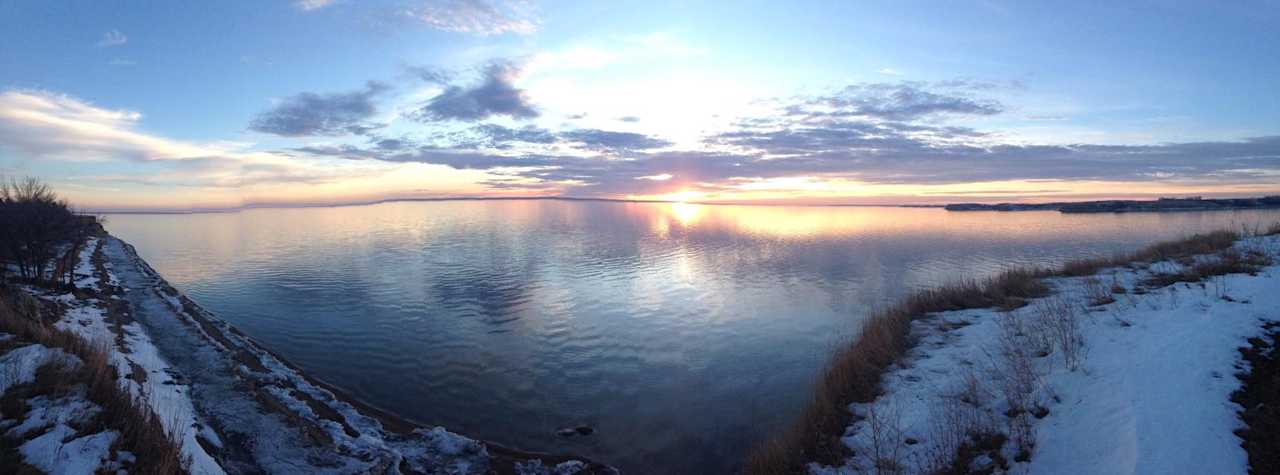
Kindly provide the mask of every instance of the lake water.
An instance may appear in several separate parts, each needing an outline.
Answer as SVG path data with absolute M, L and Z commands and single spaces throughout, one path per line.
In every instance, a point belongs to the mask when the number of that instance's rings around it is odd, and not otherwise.
M 1199 231 L 1279 221 L 1278 211 L 1060 215 L 1056 212 L 948 212 L 940 209 L 740 206 L 527 200 L 503 201 L 404 202 L 332 208 L 256 209 L 236 213 L 176 215 L 109 215 L 106 228 L 130 243 L 170 281 L 202 305 L 312 374 L 368 402 L 420 422 L 523 449 L 581 454 L 635 473 L 721 473 L 733 470 L 751 445 L 787 423 L 808 396 L 808 386 L 834 345 L 853 334 L 868 311 L 913 290 L 965 276 L 983 276 L 1014 265 L 1050 264 L 1077 257 L 1112 253 Z M 581 423 L 597 429 L 591 436 L 562 438 L 556 429 Z

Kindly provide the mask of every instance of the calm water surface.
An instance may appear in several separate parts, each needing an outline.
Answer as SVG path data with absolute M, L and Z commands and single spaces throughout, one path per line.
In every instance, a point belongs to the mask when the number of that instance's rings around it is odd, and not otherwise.
M 421 422 L 524 449 L 579 453 L 636 473 L 716 473 L 732 471 L 752 443 L 788 422 L 807 396 L 807 387 L 833 345 L 854 333 L 868 310 L 910 291 L 964 276 L 982 276 L 1012 265 L 1049 264 L 1086 255 L 1108 254 L 1202 230 L 1280 221 L 1277 211 L 1063 215 L 1055 212 L 949 212 L 939 209 L 826 207 L 771 207 L 550 201 L 396 202 L 336 208 L 260 209 L 224 214 L 108 216 L 107 229 L 129 242 L 172 283 L 200 303 L 309 372 L 369 402 Z M 560 438 L 555 430 L 582 423 L 598 429 L 589 437 Z

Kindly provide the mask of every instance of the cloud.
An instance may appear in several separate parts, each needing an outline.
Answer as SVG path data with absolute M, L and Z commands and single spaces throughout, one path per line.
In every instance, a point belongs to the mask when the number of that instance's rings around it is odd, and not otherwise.
M 433 28 L 446 31 L 484 35 L 494 35 L 506 33 L 529 34 L 538 30 L 538 24 L 531 13 L 532 7 L 524 2 L 492 2 L 485 0 L 438 0 L 436 1 L 423 1 L 417 4 L 400 8 L 397 13 L 402 17 Z
M 260 114 L 250 123 L 249 130 L 289 137 L 316 136 L 336 136 L 350 134 L 362 135 L 381 126 L 365 122 L 377 112 L 372 99 L 390 88 L 386 84 L 370 81 L 363 90 L 344 93 L 321 94 L 306 92 L 288 97 L 271 109 Z
M 630 123 L 638 123 L 641 119 L 636 116 L 623 116 L 617 118 L 618 121 Z
M 525 119 L 537 117 L 540 113 L 532 104 L 525 91 L 516 87 L 514 83 L 521 70 L 511 62 L 494 62 L 484 69 L 480 83 L 467 87 L 453 85 L 448 87 L 439 95 L 429 100 L 419 109 L 409 114 L 413 118 L 421 122 L 429 122 L 451 120 L 474 122 L 494 116 L 506 116 L 517 119 Z
M 453 72 L 441 68 L 430 66 L 405 66 L 406 71 L 413 76 L 425 82 L 432 84 L 446 85 L 454 79 L 455 75 Z
M 978 99 L 922 90 L 919 86 L 891 86 L 879 102 L 863 97 L 844 107 L 848 114 L 797 113 L 795 109 L 826 101 L 832 96 L 806 97 L 779 105 L 777 114 L 743 119 L 733 129 L 707 135 L 695 150 L 679 150 L 663 139 L 642 134 L 592 129 L 553 131 L 531 126 L 512 128 L 486 123 L 466 130 L 447 143 L 386 151 L 373 148 L 337 148 L 305 151 L 353 159 L 429 163 L 469 170 L 485 170 L 497 177 L 489 184 L 503 188 L 539 189 L 556 188 L 569 195 L 608 196 L 667 193 L 681 190 L 726 191 L 776 180 L 837 180 L 880 185 L 938 185 L 998 181 L 1095 181 L 1268 185 L 1280 175 L 1280 135 L 1229 141 L 1116 146 L 1091 144 L 1055 145 L 1006 143 L 1000 134 L 937 122 L 936 117 L 960 114 L 990 114 L 1003 108 Z
M 885 75 L 894 76 L 902 76 L 903 72 L 893 68 L 882 68 L 878 70 L 877 69 L 877 73 Z
M 103 34 L 102 39 L 97 42 L 95 46 L 102 47 L 112 47 L 125 44 L 128 40 L 127 36 L 122 33 L 118 30 L 111 30 Z
M 995 100 L 976 98 L 949 91 L 930 91 L 921 83 L 902 82 L 894 84 L 884 83 L 868 83 L 851 85 L 834 94 L 812 98 L 802 103 L 791 105 L 790 112 L 794 115 L 837 117 L 861 117 L 891 120 L 911 120 L 940 115 L 995 115 L 1004 111 L 1004 106 Z M 939 87 L 954 89 L 973 88 L 973 83 L 950 82 Z
M 471 146 L 487 147 L 497 149 L 508 149 L 518 143 L 531 144 L 552 144 L 560 140 L 557 136 L 546 129 L 530 126 L 517 129 L 510 128 L 495 124 L 483 124 L 472 128 L 469 132 L 477 136 L 477 140 L 471 142 Z
M 672 146 L 671 142 L 642 134 L 626 132 L 607 131 L 596 129 L 577 129 L 557 134 L 562 141 L 577 144 L 588 150 L 615 152 L 656 149 Z
M 294 0 L 294 6 L 299 9 L 305 11 L 311 11 L 321 9 L 329 6 L 336 2 L 334 0 Z
M 496 124 L 481 124 L 457 133 L 447 134 L 444 138 L 447 146 L 458 149 L 530 150 L 530 146 L 556 146 L 559 150 L 581 154 L 583 152 L 614 154 L 663 148 L 671 146 L 671 142 L 644 134 L 584 128 L 555 132 L 531 125 L 519 128 L 511 128 Z

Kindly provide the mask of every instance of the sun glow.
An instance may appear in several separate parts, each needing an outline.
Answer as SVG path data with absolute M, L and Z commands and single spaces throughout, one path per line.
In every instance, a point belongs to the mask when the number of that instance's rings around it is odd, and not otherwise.
M 688 190 L 681 191 L 658 196 L 657 199 L 664 201 L 669 201 L 679 203 L 687 203 L 697 201 L 705 197 L 707 195 L 701 192 Z
M 705 211 L 705 205 L 685 203 L 686 202 L 672 202 L 670 206 L 672 216 L 684 227 L 688 227 L 696 223 Z

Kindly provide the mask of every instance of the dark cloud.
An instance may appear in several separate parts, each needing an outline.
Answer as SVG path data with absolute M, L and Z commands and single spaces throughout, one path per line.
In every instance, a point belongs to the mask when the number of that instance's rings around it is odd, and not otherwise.
M 515 87 L 514 82 L 521 69 L 509 62 L 495 62 L 484 69 L 481 82 L 469 87 L 453 85 L 448 87 L 439 95 L 429 100 L 418 110 L 409 115 L 414 119 L 423 122 L 451 120 L 474 122 L 494 116 L 506 116 L 518 119 L 526 119 L 539 116 L 539 112 L 531 103 L 525 91 Z
M 377 112 L 373 99 L 390 87 L 382 83 L 370 81 L 363 90 L 344 93 L 321 94 L 306 92 L 285 98 L 281 103 L 257 116 L 249 125 L 250 130 L 289 137 L 314 136 L 334 136 L 350 134 L 363 135 L 382 126 L 365 122 Z

